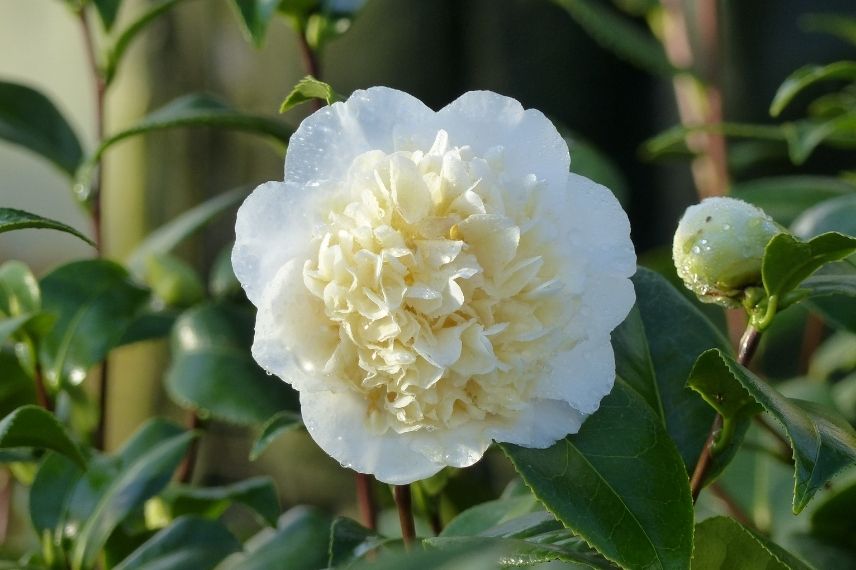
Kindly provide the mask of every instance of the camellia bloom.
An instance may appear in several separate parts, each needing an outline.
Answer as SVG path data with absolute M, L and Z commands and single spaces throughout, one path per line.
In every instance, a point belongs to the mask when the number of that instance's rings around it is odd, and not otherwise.
M 314 113 L 303 122 L 290 141 L 283 180 L 259 186 L 239 210 L 232 260 L 235 272 L 258 311 L 253 354 L 261 366 L 299 390 L 304 424 L 317 443 L 343 465 L 396 485 L 431 476 L 445 466 L 465 467 L 478 461 L 493 440 L 543 448 L 577 429 L 614 385 L 614 361 L 609 332 L 623 320 L 635 300 L 630 280 L 636 265 L 626 216 L 609 190 L 569 171 L 568 147 L 553 125 L 537 110 L 524 110 L 517 101 L 489 92 L 469 92 L 436 113 L 405 92 L 373 87 Z

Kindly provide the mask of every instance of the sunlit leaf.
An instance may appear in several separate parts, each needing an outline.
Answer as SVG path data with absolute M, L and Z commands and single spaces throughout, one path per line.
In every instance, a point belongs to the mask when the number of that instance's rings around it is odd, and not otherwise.
M 728 568 L 737 568 L 775 570 L 810 570 L 809 566 L 768 539 L 750 530 L 731 519 L 724 517 L 714 517 L 699 523 L 696 527 L 695 550 L 693 555 L 692 570 L 718 570 Z
M 856 80 L 856 62 L 846 61 L 841 61 L 825 65 L 810 65 L 802 67 L 791 74 L 779 87 L 770 106 L 770 114 L 776 118 L 782 111 L 796 96 L 809 87 L 820 82 L 832 80 Z
M 94 246 L 94 242 L 84 235 L 75 229 L 63 223 L 28 212 L 11 208 L 0 208 L 0 233 L 23 229 L 51 229 L 67 233 L 75 236 L 89 244 Z
M 0 449 L 29 448 L 49 449 L 68 457 L 82 467 L 86 467 L 86 459 L 78 446 L 72 439 L 65 427 L 58 421 L 54 415 L 42 408 L 34 405 L 25 405 L 12 412 L 0 420 Z
M 320 100 L 329 105 L 337 101 L 344 99 L 334 91 L 330 85 L 319 80 L 311 76 L 306 76 L 299 81 L 283 101 L 278 112 L 283 113 L 303 103 L 313 100 Z
M 271 443 L 281 435 L 299 428 L 303 426 L 301 417 L 299 413 L 285 410 L 275 414 L 265 422 L 261 429 L 261 433 L 254 443 L 249 457 L 252 462 L 262 455 Z
M 162 499 L 173 519 L 185 515 L 196 515 L 214 519 L 220 517 L 231 504 L 240 504 L 252 510 L 270 525 L 275 525 L 280 512 L 279 502 L 275 485 L 269 477 L 252 477 L 232 484 L 218 487 L 198 487 L 186 485 L 175 485 L 167 489 L 162 495 Z

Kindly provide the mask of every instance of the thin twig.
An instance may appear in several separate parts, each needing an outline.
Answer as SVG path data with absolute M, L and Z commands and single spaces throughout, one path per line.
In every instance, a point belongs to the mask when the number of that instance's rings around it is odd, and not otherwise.
M 362 523 L 365 527 L 371 530 L 376 530 L 377 513 L 374 499 L 373 486 L 373 478 L 371 475 L 355 472 L 356 491 Z
M 731 516 L 733 518 L 745 526 L 752 529 L 756 529 L 755 525 L 749 517 L 743 510 L 725 490 L 722 486 L 717 483 L 713 483 L 710 487 L 711 492 L 722 502 Z
M 38 405 L 48 411 L 53 411 L 53 404 L 45 384 L 41 366 L 37 361 L 35 366 L 34 375 L 34 381 L 37 401 Z
M 712 424 L 707 438 L 693 472 L 690 482 L 691 493 L 693 502 L 695 503 L 703 487 L 712 462 L 712 447 L 723 425 L 723 419 L 721 415 L 717 414 Z M 744 366 L 748 366 L 757 348 L 760 338 L 760 332 L 750 325 L 744 333 L 740 341 L 738 351 L 738 362 Z
M 396 485 L 394 488 L 394 496 L 398 511 L 403 541 L 406 549 L 410 549 L 415 539 L 415 524 L 412 509 L 411 491 L 409 485 Z
M 306 31 L 301 27 L 296 30 L 298 36 L 301 53 L 305 70 L 310 75 L 317 79 L 321 80 L 321 70 L 317 55 L 310 45 L 306 36 Z M 309 102 L 313 111 L 317 111 L 322 107 L 322 103 L 320 99 L 314 98 Z
M 12 494 L 14 480 L 11 474 L 7 469 L 0 471 L 0 545 L 5 544 L 10 523 L 11 512 Z
M 200 441 L 200 437 L 195 437 L 190 443 L 184 458 L 178 469 L 175 478 L 179 483 L 190 483 L 193 477 Z M 187 412 L 187 429 L 190 431 L 198 429 L 201 425 L 200 417 L 194 409 Z
M 815 313 L 809 313 L 806 318 L 801 347 L 799 361 L 799 368 L 802 373 L 806 373 L 809 369 L 812 357 L 823 339 L 825 330 L 825 324 L 823 319 Z

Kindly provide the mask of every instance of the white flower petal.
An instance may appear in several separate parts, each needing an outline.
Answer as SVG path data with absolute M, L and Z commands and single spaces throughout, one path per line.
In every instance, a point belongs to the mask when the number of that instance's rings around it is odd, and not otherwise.
M 514 176 L 523 177 L 532 174 L 551 185 L 560 186 L 569 171 L 570 159 L 567 144 L 550 121 L 539 111 L 532 109 L 525 110 L 517 100 L 488 91 L 473 91 L 464 94 L 438 112 L 437 116 L 440 126 L 448 132 L 450 145 L 471 146 L 477 155 L 483 156 L 498 145 L 502 147 L 502 161 L 506 171 Z
M 401 148 L 431 145 L 437 131 L 423 127 L 432 121 L 433 111 L 417 99 L 406 93 L 385 87 L 373 87 L 366 90 L 355 91 L 345 102 L 338 102 L 317 111 L 305 119 L 291 137 L 285 163 L 285 180 L 303 186 L 316 187 L 343 180 L 353 160 L 362 153 L 378 149 L 388 152 Z
M 544 370 L 544 376 L 540 378 L 534 392 L 535 397 L 549 399 L 562 400 L 582 414 L 589 415 L 598 409 L 601 399 L 612 390 L 615 378 L 614 353 L 608 336 L 580 342 L 570 350 L 560 352 L 551 359 L 548 370 Z
M 494 429 L 491 433 L 497 441 L 515 444 L 533 448 L 547 448 L 567 435 L 577 433 L 587 416 L 574 409 L 566 401 L 549 399 L 535 399 L 530 402 L 512 425 Z

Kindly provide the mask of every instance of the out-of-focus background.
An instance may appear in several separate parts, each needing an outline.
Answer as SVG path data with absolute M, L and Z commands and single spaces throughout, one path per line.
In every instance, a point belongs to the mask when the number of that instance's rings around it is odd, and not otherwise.
M 596 146 L 613 162 L 618 173 L 614 186 L 630 216 L 637 249 L 643 259 L 667 246 L 681 211 L 697 199 L 687 161 L 646 163 L 639 154 L 640 143 L 679 121 L 671 81 L 636 69 L 602 48 L 559 6 L 545 0 L 367 0 L 348 31 L 327 45 L 320 57 L 320 76 L 342 94 L 375 84 L 406 90 L 437 109 L 467 90 L 488 89 L 518 98 L 524 106 L 541 109 L 577 139 Z M 186 92 L 207 91 L 221 96 L 243 111 L 273 115 L 292 86 L 307 73 L 295 33 L 282 18 L 274 21 L 263 46 L 256 50 L 242 35 L 231 6 L 224 0 L 191 0 L 180 4 L 135 42 L 107 101 L 107 133 L 126 127 L 149 110 Z M 148 231 L 202 200 L 239 185 L 282 178 L 283 155 L 260 139 L 230 132 L 196 129 L 168 131 L 130 140 L 110 150 L 104 159 L 107 256 L 121 260 Z M 832 37 L 806 30 L 805 13 L 856 13 L 853 0 L 732 0 L 720 2 L 725 119 L 769 123 L 768 106 L 779 84 L 792 71 L 805 63 L 826 63 L 854 56 L 851 46 Z M 79 26 L 63 3 L 55 0 L 0 0 L 0 79 L 34 85 L 53 100 L 91 150 L 95 138 L 93 93 Z M 159 383 L 167 352 L 166 342 L 157 341 L 122 348 L 112 362 L 116 370 L 108 445 L 114 448 L 152 413 L 174 413 Z M 55 218 L 91 234 L 87 218 L 75 203 L 67 181 L 46 162 L 18 148 L 0 142 L 0 203 Z M 251 469 L 279 474 L 283 498 L 349 509 L 352 498 L 349 475 L 331 464 L 301 433 L 286 436 Z M 63 262 L 93 254 L 83 243 L 69 239 L 39 239 L 36 229 L 0 235 L 0 259 L 22 259 L 39 275 Z M 248 440 L 243 431 L 217 424 L 215 438 L 206 438 L 201 454 L 206 478 L 228 480 L 245 474 Z M 834 173 L 846 167 L 843 155 L 830 150 L 818 152 L 801 168 L 792 167 L 782 152 L 742 170 L 740 156 L 733 156 L 733 178 L 796 172 Z M 181 257 L 204 272 L 232 237 L 233 214 L 228 214 L 179 251 Z M 301 450 L 301 465 L 282 465 L 277 462 L 284 448 Z M 120 17 L 129 19 L 148 4 L 147 0 L 127 0 Z M 284 119 L 296 125 L 307 111 L 304 107 L 287 113 Z

